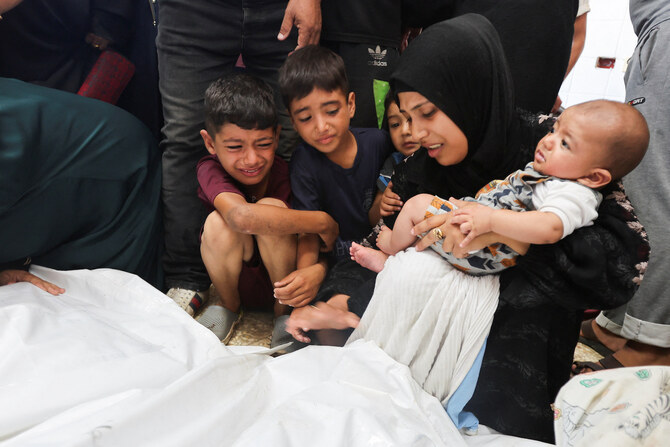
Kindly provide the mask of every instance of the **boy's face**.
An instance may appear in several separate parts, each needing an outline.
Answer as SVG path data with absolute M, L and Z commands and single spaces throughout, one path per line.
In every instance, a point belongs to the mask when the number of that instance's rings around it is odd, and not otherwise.
M 225 171 L 241 184 L 249 186 L 258 184 L 267 178 L 272 166 L 278 138 L 278 129 L 269 128 L 265 129 L 243 129 L 234 124 L 227 123 L 222 126 L 214 137 L 210 136 L 204 128 L 200 133 L 209 152 L 216 155 Z
M 608 133 L 602 126 L 592 125 L 592 121 L 583 115 L 568 108 L 557 120 L 553 128 L 537 145 L 534 158 L 534 168 L 540 173 L 564 179 L 577 180 L 583 183 L 581 179 L 586 178 L 606 165 Z
M 322 153 L 329 154 L 341 149 L 348 135 L 350 119 L 355 115 L 355 103 L 353 91 L 346 96 L 340 89 L 330 92 L 316 88 L 305 97 L 291 101 L 289 111 L 294 127 L 304 141 Z
M 407 157 L 420 148 L 420 143 L 413 138 L 409 119 L 402 114 L 395 102 L 391 102 L 386 113 L 390 136 L 395 149 Z

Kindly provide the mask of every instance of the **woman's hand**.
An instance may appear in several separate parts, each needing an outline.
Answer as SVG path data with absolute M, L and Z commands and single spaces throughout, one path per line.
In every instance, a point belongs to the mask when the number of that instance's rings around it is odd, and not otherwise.
M 13 284 L 20 282 L 28 282 L 45 291 L 53 295 L 59 295 L 65 292 L 65 289 L 44 280 L 24 270 L 5 270 L 0 272 L 0 286 Z
M 422 221 L 412 228 L 412 234 L 419 235 L 423 233 L 428 233 L 419 240 L 415 246 L 417 251 L 422 251 L 430 246 L 439 240 L 438 235 L 433 230 L 439 228 L 443 237 L 442 248 L 447 253 L 451 253 L 456 257 L 465 257 L 468 252 L 459 246 L 465 236 L 461 232 L 459 227 L 451 224 L 452 213 L 445 213 L 432 216 Z
M 392 183 L 390 181 L 383 194 L 380 206 L 380 212 L 383 217 L 391 215 L 399 211 L 402 207 L 403 203 L 400 198 L 397 194 L 393 193 L 392 188 Z

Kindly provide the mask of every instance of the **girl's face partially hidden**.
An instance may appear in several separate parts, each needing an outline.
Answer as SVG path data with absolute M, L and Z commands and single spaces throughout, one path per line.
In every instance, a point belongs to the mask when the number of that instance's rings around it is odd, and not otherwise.
M 400 104 L 399 109 L 409 120 L 413 138 L 428 150 L 428 155 L 436 160 L 440 165 L 447 166 L 457 164 L 464 160 L 468 152 L 468 144 L 466 136 L 454 122 L 443 112 L 418 92 L 402 92 L 398 94 Z
M 410 155 L 414 152 L 419 149 L 420 145 L 412 136 L 409 120 L 400 111 L 396 103 L 391 101 L 386 112 L 390 137 L 395 148 L 406 157 Z

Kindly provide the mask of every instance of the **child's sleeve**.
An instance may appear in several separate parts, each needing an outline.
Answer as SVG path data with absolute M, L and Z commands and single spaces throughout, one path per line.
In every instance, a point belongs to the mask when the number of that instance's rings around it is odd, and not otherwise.
M 377 186 L 379 190 L 383 192 L 386 188 L 391 180 L 391 178 L 395 164 L 395 160 L 392 153 L 392 156 L 387 157 L 382 166 L 379 176 L 377 180 Z
M 292 197 L 292 208 L 298 210 L 322 210 L 319 200 L 319 185 L 317 180 L 318 170 L 304 155 L 304 153 L 299 146 L 294 153 L 290 165 L 290 182 Z
M 275 157 L 273 165 L 267 194 L 271 197 L 278 199 L 284 202 L 288 208 L 292 208 L 289 168 L 288 163 L 276 155 Z
M 212 155 L 208 155 L 200 160 L 197 166 L 197 177 L 199 185 L 198 192 L 199 198 L 209 207 L 214 208 L 214 199 L 220 194 L 224 192 L 230 192 L 238 194 L 244 197 L 244 195 L 233 182 L 221 165 L 218 159 Z
M 598 215 L 597 209 L 602 199 L 602 195 L 596 191 L 573 181 L 549 180 L 536 185 L 533 192 L 533 203 L 538 211 L 550 212 L 558 216 L 563 225 L 563 238 L 567 236 L 579 228 L 592 225 Z

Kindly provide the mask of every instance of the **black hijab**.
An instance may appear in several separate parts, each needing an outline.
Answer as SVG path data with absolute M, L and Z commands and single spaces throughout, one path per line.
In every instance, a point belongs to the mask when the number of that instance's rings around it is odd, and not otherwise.
M 515 110 L 513 84 L 497 32 L 485 17 L 475 14 L 467 14 L 431 26 L 412 42 L 402 55 L 398 66 L 391 78 L 391 85 L 395 93 L 416 90 L 439 108 L 463 131 L 468 141 L 468 154 L 461 163 L 451 166 L 441 166 L 422 149 L 398 170 L 401 178 L 394 179 L 394 191 L 404 199 L 400 183 L 407 181 L 417 185 L 408 195 L 425 192 L 447 197 L 451 195 L 456 197 L 471 196 L 489 181 L 504 177 L 524 164 L 529 155 L 520 149 L 519 119 Z

